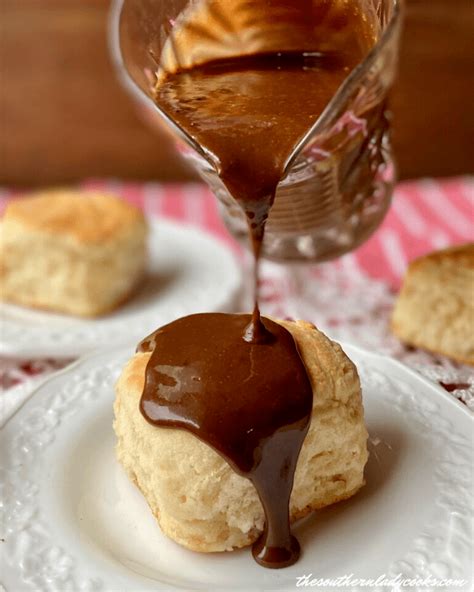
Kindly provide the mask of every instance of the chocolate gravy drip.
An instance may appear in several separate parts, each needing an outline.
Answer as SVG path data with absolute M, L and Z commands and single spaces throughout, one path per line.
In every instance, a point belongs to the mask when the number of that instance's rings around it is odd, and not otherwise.
M 267 319 L 261 320 L 270 339 L 257 343 L 249 343 L 242 338 L 251 319 L 250 315 L 198 314 L 180 319 L 158 330 L 140 344 L 139 350 L 152 354 L 147 366 L 145 386 L 140 404 L 141 414 L 153 425 L 186 429 L 219 452 L 237 472 L 251 480 L 260 496 L 266 519 L 265 531 L 253 548 L 255 560 L 268 567 L 283 567 L 295 562 L 299 554 L 299 545 L 289 530 L 289 502 L 297 460 L 309 425 L 313 398 L 311 385 L 291 334 L 279 324 Z
M 374 39 L 369 38 L 360 13 L 344 12 L 350 3 L 341 3 L 343 14 L 326 21 L 338 43 L 329 53 L 298 51 L 259 54 L 210 63 L 181 72 L 163 75 L 155 92 L 156 103 L 203 148 L 213 163 L 222 181 L 246 214 L 254 257 L 254 310 L 252 315 L 201 314 L 180 319 L 160 329 L 140 344 L 139 351 L 151 352 L 140 409 L 146 420 L 154 425 L 186 429 L 220 453 L 236 471 L 250 479 L 256 488 L 265 512 L 265 530 L 253 548 L 255 560 L 266 567 L 283 567 L 294 563 L 299 555 L 299 545 L 289 530 L 289 503 L 298 456 L 309 425 L 312 407 L 312 388 L 291 333 L 277 323 L 261 317 L 258 304 L 258 267 L 267 218 L 288 159 L 294 147 L 320 115 L 345 78 L 372 46 Z M 287 4 L 290 10 L 304 10 L 308 17 L 320 14 L 317 4 L 298 1 Z M 350 21 L 361 34 L 357 36 L 349 25 Z

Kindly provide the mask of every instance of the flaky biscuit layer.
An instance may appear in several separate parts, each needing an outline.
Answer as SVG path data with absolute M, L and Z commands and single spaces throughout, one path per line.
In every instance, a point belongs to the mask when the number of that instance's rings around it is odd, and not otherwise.
M 458 361 L 474 365 L 474 243 L 464 245 L 432 253 L 411 263 L 395 306 L 392 318 L 392 330 L 401 340 L 410 345 L 448 356 Z
M 147 259 L 147 226 L 141 211 L 110 195 L 92 194 L 63 191 L 53 191 L 13 201 L 8 207 L 0 225 L 0 299 L 20 305 L 87 317 L 92 317 L 107 313 L 121 304 L 133 294 L 144 277 Z

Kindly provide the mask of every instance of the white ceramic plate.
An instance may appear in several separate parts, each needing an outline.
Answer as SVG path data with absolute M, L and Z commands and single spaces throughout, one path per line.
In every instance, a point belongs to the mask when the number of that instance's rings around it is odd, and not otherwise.
M 107 316 L 92 320 L 82 319 L 4 304 L 0 304 L 0 354 L 23 357 L 49 356 L 56 358 L 76 357 L 92 350 L 136 342 L 160 326 L 179 317 L 202 311 L 219 311 L 230 306 L 240 286 L 241 276 L 239 268 L 232 254 L 224 244 L 197 229 L 168 221 L 153 222 L 150 226 L 149 253 L 149 275 L 144 285 L 133 299 Z
M 313 574 L 313 578 L 359 577 L 376 579 L 380 575 L 467 579 L 470 573 L 472 508 L 472 446 L 473 420 L 470 414 L 444 392 L 397 362 L 347 346 L 346 351 L 358 366 L 362 379 L 371 452 L 364 489 L 353 499 L 317 513 L 296 528 L 304 553 L 297 565 L 283 570 L 267 570 L 255 564 L 248 549 L 226 554 L 201 555 L 185 550 L 163 536 L 136 488 L 128 481 L 115 459 L 112 426 L 113 384 L 131 351 L 117 350 L 91 356 L 45 382 L 0 432 L 0 444 L 4 454 L 3 537 L 4 565 L 0 575 L 7 592 L 37 591 L 60 592 L 98 591 L 131 592 L 171 590 L 295 590 L 297 577 Z M 430 585 L 406 588 L 413 591 L 434 589 Z M 333 588 L 328 586 L 323 589 L 368 590 L 360 587 Z M 393 589 L 382 586 L 369 588 L 379 592 Z M 451 592 L 469 587 L 444 587 Z

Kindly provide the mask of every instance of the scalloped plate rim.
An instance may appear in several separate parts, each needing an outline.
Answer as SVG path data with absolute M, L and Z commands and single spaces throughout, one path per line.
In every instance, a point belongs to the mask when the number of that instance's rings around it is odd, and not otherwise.
M 368 367 L 380 372 L 390 378 L 398 378 L 403 381 L 405 376 L 410 384 L 414 379 L 421 386 L 428 387 L 429 391 L 442 396 L 439 400 L 441 406 L 445 402 L 450 401 L 450 407 L 455 417 L 461 418 L 464 426 L 461 432 L 465 431 L 468 421 L 470 426 L 474 423 L 474 416 L 460 403 L 442 389 L 419 374 L 415 371 L 408 368 L 402 363 L 389 357 L 368 351 L 358 346 L 341 343 L 341 345 L 350 357 L 356 359 L 356 364 L 360 363 L 361 367 Z M 125 358 L 133 353 L 132 348 L 117 345 L 101 355 L 96 352 L 85 355 L 69 366 L 49 376 L 36 386 L 31 395 L 9 420 L 4 427 L 8 425 L 13 418 L 43 389 L 48 389 L 48 384 L 58 379 L 67 380 L 67 375 L 72 375 L 83 366 L 90 366 L 91 370 L 94 365 L 94 359 L 105 355 L 109 359 L 108 364 L 112 363 L 114 359 Z M 104 566 L 104 572 L 100 572 L 100 576 L 104 581 L 105 588 L 110 589 L 107 584 L 107 571 Z M 264 584 L 256 585 L 255 590 L 267 590 Z M 164 589 L 184 590 L 189 588 L 173 587 Z M 462 409 L 462 414 L 458 416 L 455 409 Z M 422 399 L 430 396 L 425 392 Z M 420 588 L 409 588 L 417 592 Z M 392 367 L 393 372 L 389 371 Z
M 445 391 L 442 387 L 431 381 L 400 361 L 385 355 L 372 352 L 360 346 L 343 342 L 339 342 L 341 346 L 351 359 L 350 350 L 357 352 L 358 355 L 371 358 L 376 362 L 392 365 L 412 378 L 418 381 L 426 387 L 431 389 L 456 408 L 460 410 L 474 423 L 474 414 L 460 401 Z M 34 397 L 36 393 L 58 377 L 63 376 L 71 372 L 73 372 L 83 364 L 103 353 L 103 350 L 97 349 L 83 355 L 67 366 L 50 374 L 42 380 L 34 387 L 29 395 L 23 402 L 0 428 L 0 432 L 22 408 Z M 108 350 L 110 352 L 114 351 L 119 352 L 124 351 L 129 348 L 132 356 L 134 345 L 127 346 L 122 344 L 113 347 Z

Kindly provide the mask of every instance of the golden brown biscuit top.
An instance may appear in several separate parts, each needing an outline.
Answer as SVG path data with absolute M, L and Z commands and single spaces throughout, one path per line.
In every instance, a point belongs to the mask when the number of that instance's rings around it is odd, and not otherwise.
M 474 243 L 469 243 L 458 246 L 452 247 L 438 251 L 433 252 L 417 259 L 411 263 L 410 268 L 415 269 L 429 262 L 439 265 L 454 265 L 464 269 L 474 269 Z
M 69 236 L 82 243 L 98 243 L 114 239 L 136 226 L 142 226 L 145 230 L 145 220 L 141 210 L 119 198 L 109 194 L 97 193 L 89 193 L 71 190 L 51 190 L 34 194 L 30 196 L 17 199 L 8 204 L 4 216 L 4 222 L 13 221 L 24 225 L 32 230 L 58 235 Z

